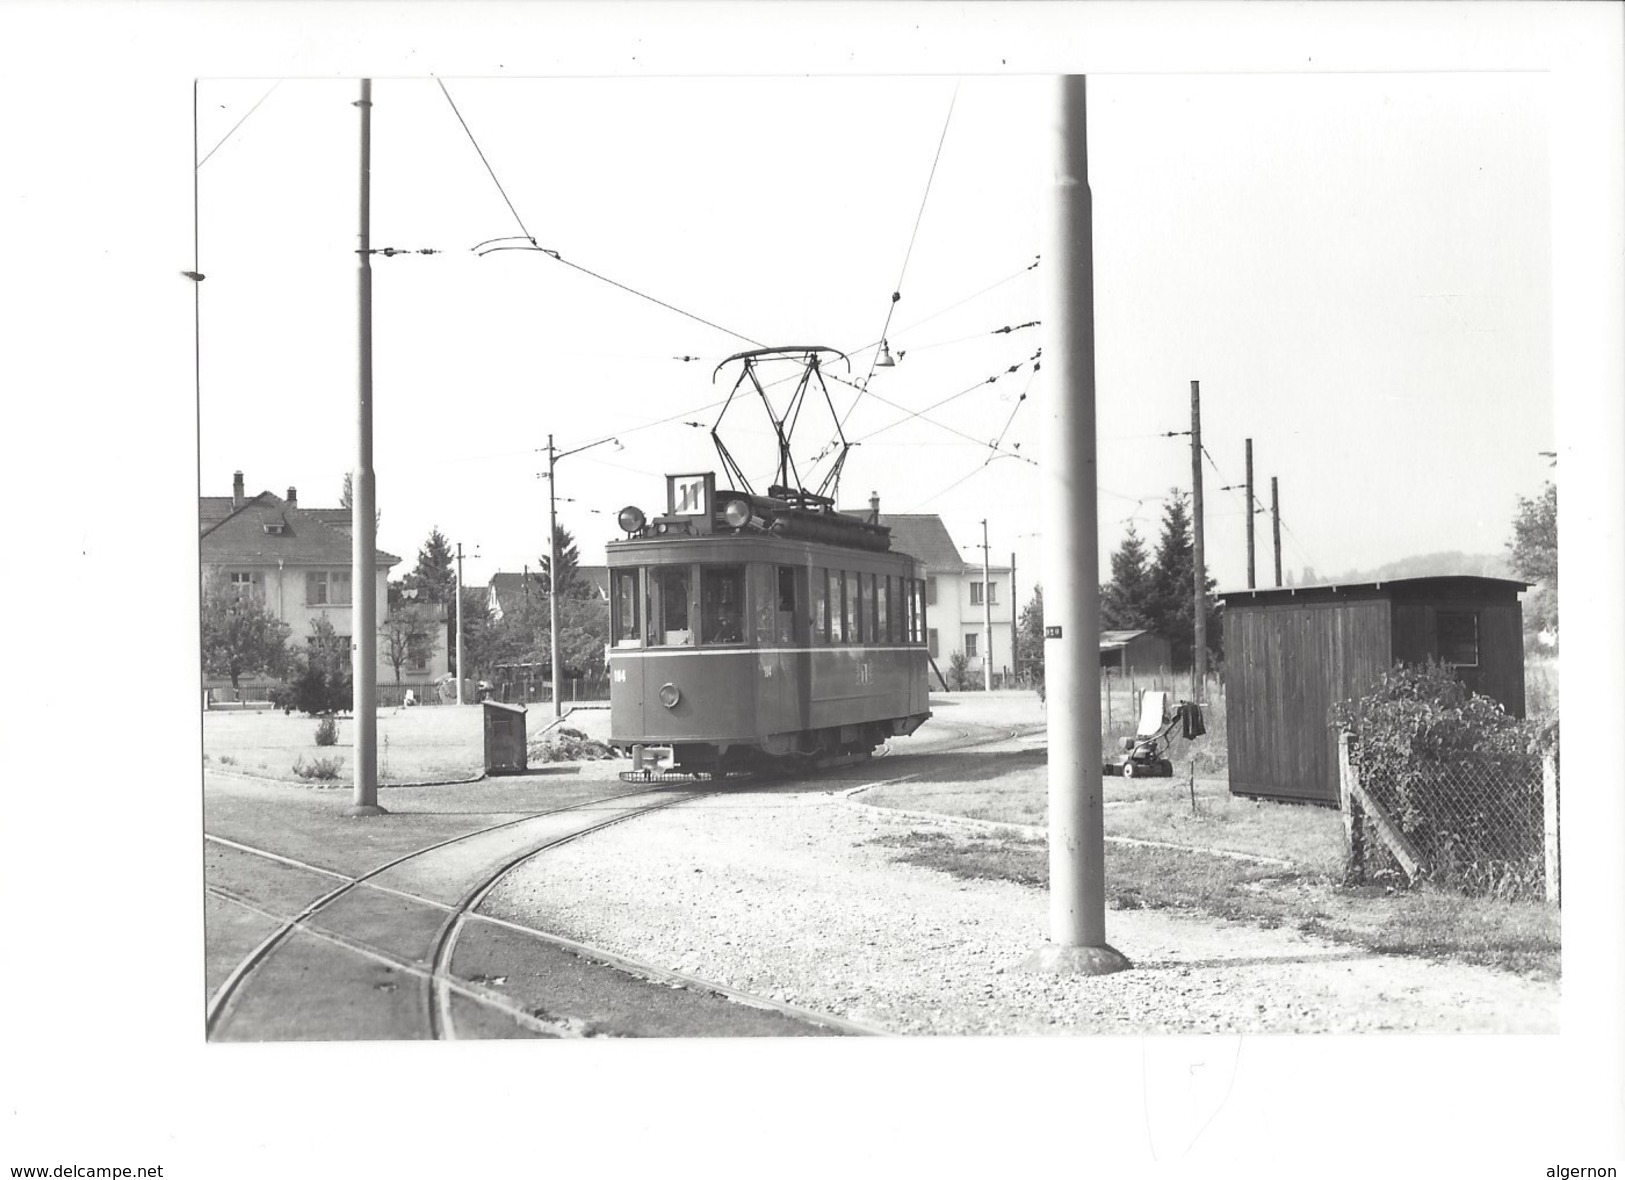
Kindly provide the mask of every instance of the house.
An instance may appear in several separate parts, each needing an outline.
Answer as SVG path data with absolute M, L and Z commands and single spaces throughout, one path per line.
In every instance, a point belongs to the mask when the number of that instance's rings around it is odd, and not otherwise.
M 349 508 L 302 508 L 292 486 L 282 498 L 266 490 L 249 498 L 245 493 L 243 472 L 237 471 L 231 496 L 204 496 L 199 498 L 200 564 L 205 583 L 218 575 L 237 596 L 253 596 L 291 629 L 289 645 L 309 644 L 314 641 L 316 619 L 326 617 L 340 642 L 347 651 L 353 634 L 352 545 Z M 426 684 L 448 671 L 444 642 L 437 642 L 432 656 L 401 668 L 402 683 Z M 387 573 L 402 559 L 378 549 L 373 586 L 380 625 L 388 618 Z M 392 685 L 397 677 L 379 640 L 377 683 Z M 230 690 L 228 677 L 205 677 L 205 687 Z M 245 687 L 262 681 L 244 680 Z
M 891 530 L 891 550 L 918 558 L 926 568 L 927 648 L 941 671 L 956 650 L 966 654 L 968 674 L 979 684 L 990 651 L 995 680 L 1011 674 L 1016 607 L 1012 585 L 1013 572 L 1010 566 L 990 562 L 985 579 L 982 564 L 965 562 L 940 516 L 933 514 L 882 514 L 879 509 L 879 496 L 871 494 L 869 511 L 851 510 L 846 513 L 875 521 Z M 987 634 L 986 615 L 991 614 L 992 634 Z
M 488 585 L 488 603 L 493 620 L 500 621 L 506 608 L 518 599 L 535 594 L 546 600 L 544 576 L 540 570 L 527 569 L 519 573 L 499 571 L 491 576 Z M 575 580 L 592 586 L 598 598 L 607 602 L 609 594 L 609 567 L 581 565 L 575 568 Z
M 1366 694 L 1395 662 L 1420 663 L 1433 659 L 1451 665 L 1470 690 L 1493 698 L 1514 716 L 1524 716 L 1524 655 L 1519 592 L 1528 587 L 1524 582 L 1476 576 L 1402 578 L 1384 582 L 1222 592 L 1226 660 L 1225 695 L 1230 790 L 1233 794 L 1335 805 L 1339 803 L 1337 737 L 1328 717 L 1333 704 Z
M 1171 667 L 1171 646 L 1168 640 L 1148 630 L 1103 630 L 1100 639 L 1100 665 L 1102 670 L 1126 679 L 1167 675 Z

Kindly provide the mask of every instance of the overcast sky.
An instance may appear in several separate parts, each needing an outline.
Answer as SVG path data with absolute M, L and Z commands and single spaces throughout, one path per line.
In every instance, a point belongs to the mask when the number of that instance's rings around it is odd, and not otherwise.
M 978 77 L 559 79 L 381 79 L 373 85 L 373 244 L 444 252 L 375 260 L 375 462 L 384 546 L 410 563 L 431 525 L 464 544 L 470 581 L 535 560 L 545 547 L 545 439 L 567 450 L 609 435 L 620 441 L 560 461 L 560 518 L 596 562 L 623 503 L 657 504 L 664 472 L 718 466 L 709 431 L 739 370 L 711 376 L 727 354 L 757 345 L 824 344 L 850 354 L 829 389 L 852 447 L 841 483 L 842 504 L 942 514 L 961 546 L 978 545 L 985 516 L 993 557 L 1037 575 L 1038 406 L 1055 392 L 1031 361 L 1044 340 L 1039 263 L 1051 159 L 1042 80 Z M 1190 380 L 1201 381 L 1208 563 L 1223 587 L 1246 584 L 1244 492 L 1244 439 L 1253 438 L 1258 504 L 1280 478 L 1286 568 L 1332 575 L 1430 551 L 1502 552 L 1518 497 L 1538 492 L 1553 447 L 1546 79 L 1535 73 L 1103 76 L 1089 83 L 1090 176 L 1094 210 L 1102 557 L 1117 546 L 1129 521 L 1154 542 L 1169 488 L 1190 489 L 1188 429 Z M 354 454 L 358 128 L 355 81 L 204 80 L 198 90 L 201 326 L 200 467 L 204 493 L 223 493 L 240 467 L 252 491 L 298 486 L 304 504 L 333 504 Z M 730 407 L 720 433 L 759 490 L 769 482 L 774 456 L 766 411 L 747 400 Z M 810 486 L 825 475 L 835 420 L 816 400 L 801 414 L 793 454 Z M 521 228 L 600 280 L 542 254 L 471 250 Z M 1258 516 L 1258 568 L 1270 583 L 1269 518 Z M 883 328 L 899 364 L 870 373 Z

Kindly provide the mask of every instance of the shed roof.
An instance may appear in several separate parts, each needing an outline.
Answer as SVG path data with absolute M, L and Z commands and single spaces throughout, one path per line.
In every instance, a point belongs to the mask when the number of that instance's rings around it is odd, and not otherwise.
M 1340 598 L 1367 597 L 1385 592 L 1405 597 L 1446 596 L 1470 595 L 1495 598 L 1512 597 L 1532 584 L 1518 580 L 1470 575 L 1448 575 L 1401 578 L 1379 581 L 1335 584 L 1329 583 L 1306 586 L 1221 590 L 1216 596 L 1225 603 L 1270 605 L 1298 601 L 1333 601 Z
M 1109 650 L 1125 646 L 1135 639 L 1151 633 L 1148 629 L 1139 629 L 1135 630 L 1105 630 L 1101 632 L 1100 644 L 1101 650 Z

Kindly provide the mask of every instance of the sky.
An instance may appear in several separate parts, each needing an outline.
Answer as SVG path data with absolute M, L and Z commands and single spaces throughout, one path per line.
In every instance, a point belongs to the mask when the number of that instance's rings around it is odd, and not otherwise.
M 1234 493 L 1248 436 L 1260 481 L 1280 477 L 1289 569 L 1336 571 L 1430 550 L 1495 551 L 1518 499 L 1558 475 L 1564 570 L 1561 696 L 1571 703 L 1571 781 L 1610 788 L 1625 780 L 1625 173 L 1621 10 L 1613 5 L 1243 4 L 49 4 L 0 4 L 0 195 L 7 465 L 13 675 L 1 681 L 8 789 L 0 852 L 15 969 L 6 974 L 5 1164 L 165 1164 L 168 1177 L 532 1172 L 615 1157 L 664 1175 L 714 1174 L 718 1159 L 768 1159 L 787 1176 L 1144 1169 L 1147 1066 L 1235 1060 L 1234 1085 L 1184 1153 L 1192 1175 L 1352 1174 L 1370 1162 L 1325 1152 L 1338 1095 L 1381 1094 L 1383 1149 L 1445 1174 L 1623 1164 L 1625 797 L 1609 788 L 1565 797 L 1563 1034 L 1537 1038 L 1157 1038 L 1047 1038 L 878 1045 L 579 1045 L 542 1059 L 496 1045 L 209 1047 L 201 1042 L 196 497 L 247 485 L 333 504 L 353 458 L 356 77 L 376 81 L 374 244 L 446 251 L 376 260 L 377 457 L 383 544 L 409 561 L 432 524 L 473 552 L 470 580 L 533 560 L 546 534 L 539 447 L 620 438 L 560 463 L 563 517 L 591 556 L 621 504 L 658 502 L 662 472 L 705 462 L 714 364 L 751 339 L 846 348 L 862 382 L 894 292 L 896 367 L 878 371 L 852 417 L 843 501 L 942 513 L 956 537 L 1037 564 L 1034 469 L 987 446 L 1033 453 L 1044 371 L 984 380 L 1031 355 L 1042 328 L 984 335 L 1043 316 L 1032 262 L 1047 178 L 1031 77 L 1089 74 L 1104 551 L 1130 516 L 1154 532 L 1161 495 L 1189 479 L 1188 383 L 1202 381 L 1212 567 L 1222 586 L 1244 578 Z M 443 78 L 531 234 L 567 259 L 723 327 L 709 328 L 543 256 L 471 253 L 470 246 L 520 230 L 432 77 Z
M 827 475 L 837 420 L 851 446 L 840 482 L 841 504 L 941 514 L 967 559 L 979 561 L 984 518 L 992 560 L 1041 579 L 1037 486 L 1044 399 L 1042 245 L 1052 172 L 1045 80 L 958 75 L 760 78 L 382 78 L 373 84 L 372 245 L 442 252 L 374 258 L 374 434 L 381 545 L 410 565 L 432 526 L 463 547 L 467 581 L 536 562 L 546 540 L 545 444 L 581 452 L 558 461 L 559 517 L 597 562 L 623 504 L 659 504 L 665 472 L 718 468 L 712 426 L 760 491 L 776 460 L 768 417 L 748 386 L 718 421 L 740 367 L 716 368 L 742 348 L 819 343 L 847 354 L 799 418 L 791 452 L 808 487 Z M 1101 567 L 1131 526 L 1154 544 L 1169 491 L 1191 488 L 1190 416 L 1190 381 L 1201 383 L 1205 552 L 1221 588 L 1246 585 L 1245 439 L 1253 439 L 1256 507 L 1279 480 L 1285 569 L 1327 577 L 1429 552 L 1503 553 L 1519 497 L 1538 493 L 1553 449 L 1547 80 L 1537 73 L 1107 75 L 1088 86 L 1089 169 L 1094 216 Z M 224 494 L 240 468 L 251 491 L 297 488 L 305 505 L 333 504 L 355 455 L 359 126 L 355 80 L 220 79 L 198 84 L 200 328 L 199 465 L 203 493 Z M 1271 585 L 1270 517 L 1256 515 L 1256 571 Z M 475 246 L 525 233 L 563 258 Z M 884 334 L 897 366 L 872 367 Z

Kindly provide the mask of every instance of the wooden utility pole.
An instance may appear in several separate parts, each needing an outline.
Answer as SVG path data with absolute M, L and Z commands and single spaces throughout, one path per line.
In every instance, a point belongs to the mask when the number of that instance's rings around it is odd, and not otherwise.
M 1206 577 L 1204 553 L 1202 459 L 1199 382 L 1191 380 L 1191 426 L 1193 502 L 1192 509 L 1194 606 L 1194 629 L 1193 674 L 1195 683 L 1193 697 L 1200 701 L 1205 693 L 1206 661 Z
M 455 658 L 457 666 L 456 701 L 459 705 L 465 704 L 463 687 L 465 672 L 463 639 L 464 631 L 462 604 L 462 568 L 463 558 L 461 541 L 458 541 L 456 551 L 455 604 L 456 634 L 455 639 Z
M 1272 505 L 1272 521 L 1273 533 L 1275 586 L 1280 588 L 1283 584 L 1281 546 L 1278 477 L 1271 476 Z
M 1048 704 L 1049 940 L 1024 962 L 1029 970 L 1094 975 L 1125 969 L 1129 961 L 1106 943 L 1099 641 L 1100 618 L 1091 198 L 1088 184 L 1085 79 L 1079 74 L 1053 80 L 1051 118 L 1053 175 L 1043 255 L 1046 389 L 1043 397 L 1045 458 L 1041 468 L 1045 595 L 1044 624 Z
M 1255 529 L 1253 459 L 1253 440 L 1249 437 L 1245 442 L 1245 474 L 1247 558 L 1247 585 L 1249 589 L 1255 588 Z
M 376 662 L 377 619 L 375 481 L 372 459 L 372 289 L 370 261 L 370 141 L 371 79 L 363 78 L 359 84 L 360 140 L 358 276 L 359 344 L 356 465 L 352 482 L 352 706 L 355 726 L 353 802 L 347 813 L 353 817 L 386 814 L 377 803 Z
M 991 592 L 987 519 L 981 521 L 984 535 L 982 545 L 984 559 L 982 591 L 984 611 L 984 650 L 982 655 L 984 687 L 984 691 L 992 692 L 992 682 L 993 635 L 991 617 Z
M 1019 599 L 1017 594 L 1016 571 L 1016 556 L 1013 551 L 1011 555 L 1010 577 L 1011 635 L 1011 681 L 1013 685 L 1019 682 Z

